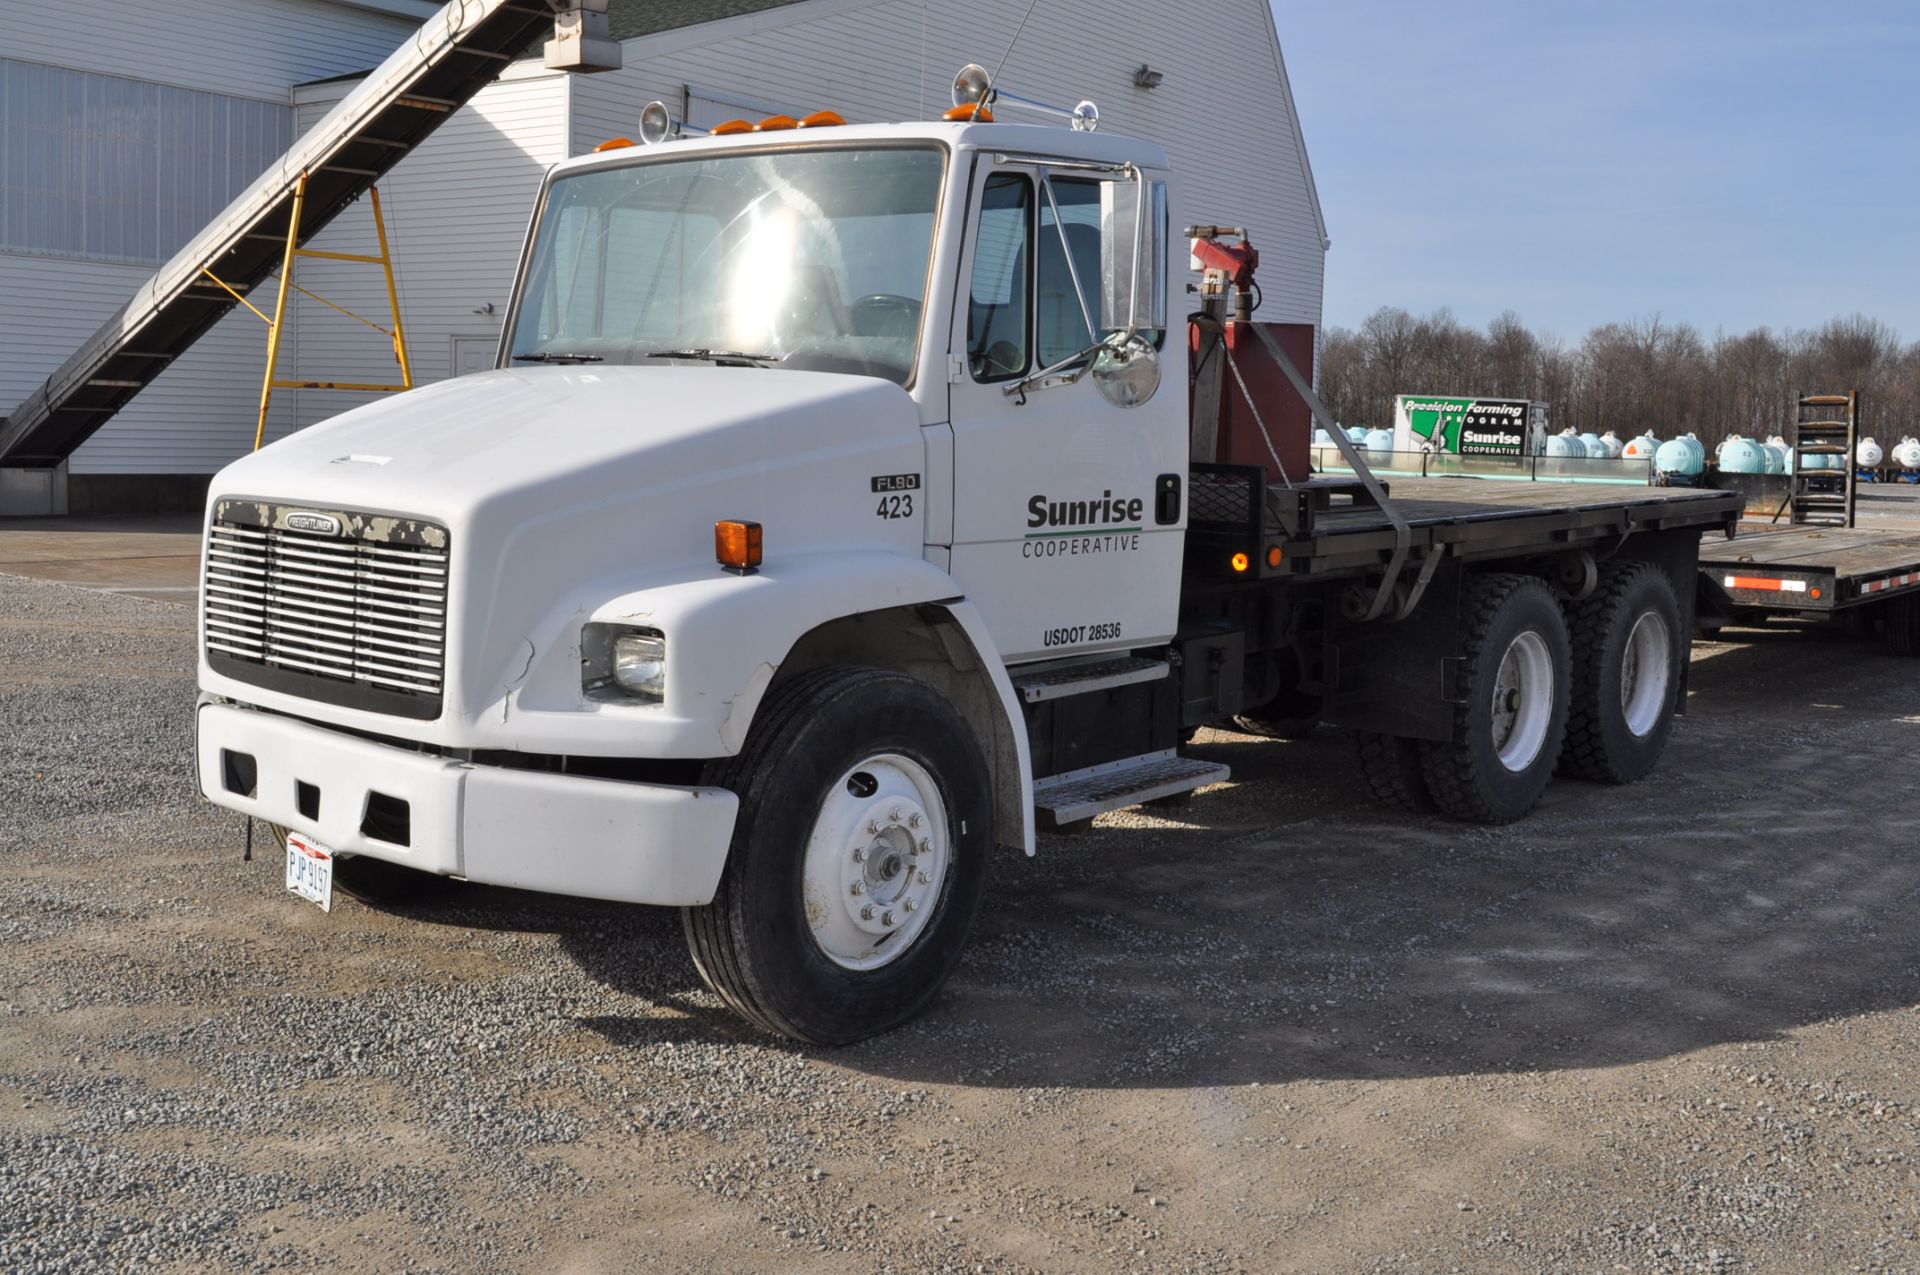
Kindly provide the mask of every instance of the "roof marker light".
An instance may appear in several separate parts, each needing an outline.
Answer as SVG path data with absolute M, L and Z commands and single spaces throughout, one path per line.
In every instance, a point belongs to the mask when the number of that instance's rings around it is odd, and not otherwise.
M 994 119 L 991 109 L 980 103 L 965 103 L 953 107 L 942 113 L 941 119 L 948 121 L 992 123 Z
M 793 117 L 786 115 L 774 115 L 762 120 L 753 129 L 757 132 L 782 131 L 796 128 L 799 124 Z
M 624 137 L 617 137 L 602 142 L 594 148 L 596 153 L 631 147 L 636 144 L 632 139 Z
M 845 125 L 846 121 L 840 114 L 831 110 L 821 110 L 808 115 L 799 121 L 798 127 L 805 128 L 836 126 Z
M 733 135 L 752 132 L 754 126 L 748 121 L 741 119 L 727 121 L 716 126 L 711 131 L 712 135 L 717 136 Z

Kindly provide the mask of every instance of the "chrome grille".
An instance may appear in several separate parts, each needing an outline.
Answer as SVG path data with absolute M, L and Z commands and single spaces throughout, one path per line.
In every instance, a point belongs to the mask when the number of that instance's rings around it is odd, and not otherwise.
M 346 535 L 331 536 L 216 517 L 208 529 L 203 586 L 205 641 L 210 663 L 239 678 L 334 702 L 350 702 L 338 692 L 347 687 L 363 688 L 374 697 L 360 706 L 387 708 L 414 716 L 437 716 L 444 666 L 448 551 L 413 539 L 399 541 L 355 533 L 370 520 L 348 516 Z M 414 701 L 396 708 L 394 696 Z

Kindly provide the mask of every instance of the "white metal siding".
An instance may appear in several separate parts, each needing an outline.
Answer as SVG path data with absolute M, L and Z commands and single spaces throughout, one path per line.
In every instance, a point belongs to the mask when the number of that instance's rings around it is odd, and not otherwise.
M 286 149 L 291 139 L 290 106 L 0 57 L 0 251 L 152 264 L 162 263 L 197 233 Z
M 1183 183 L 1183 220 L 1246 225 L 1262 255 L 1263 319 L 1320 324 L 1324 259 L 1319 212 L 1263 0 L 1217 0 L 1199 25 L 1180 22 L 1155 0 L 1054 0 L 1035 8 L 1000 77 L 1008 91 L 1065 106 L 1090 96 L 1101 110 L 1101 130 L 1151 140 L 1165 147 Z M 855 123 L 932 116 L 949 105 L 951 77 L 967 60 L 993 66 L 1028 6 L 1021 0 L 983 0 L 962 5 L 935 5 L 917 0 L 811 0 L 799 5 L 627 42 L 624 70 L 575 79 L 572 84 L 575 154 L 613 136 L 633 136 L 639 107 L 658 97 L 679 113 L 684 89 L 739 97 L 799 114 L 828 107 Z M 1143 62 L 1165 74 L 1160 88 L 1135 89 L 1132 74 Z M 1038 118 L 1008 109 L 1008 121 Z M 1241 37 L 1222 41 L 1220 31 L 1240 32 Z
M 0 49 L 9 57 L 288 104 L 292 84 L 371 69 L 390 54 L 417 22 L 314 0 L 138 0 L 0 0 Z
M 76 452 L 69 467 L 72 473 L 209 473 L 251 448 L 265 348 L 265 325 L 243 309 L 230 314 Z M 25 397 L 112 314 L 148 273 L 145 268 L 115 264 L 0 255 L 0 351 L 0 402 L 10 406 Z M 291 412 L 278 408 L 270 425 L 270 439 L 290 428 Z
M 566 156 L 567 112 L 564 76 L 522 63 L 479 94 L 379 183 L 415 378 L 419 384 L 452 376 L 456 338 L 497 340 L 528 218 L 544 168 Z M 296 297 L 296 341 L 286 353 L 283 376 L 384 383 L 398 381 L 398 368 L 383 336 L 305 297 Z M 379 267 L 303 258 L 295 271 L 300 284 L 387 327 L 390 313 Z M 369 203 L 366 199 L 330 224 L 309 246 L 335 251 L 369 253 L 377 250 Z M 297 422 L 302 426 L 326 419 L 374 396 L 348 391 L 292 391 Z M 300 90 L 296 127 L 309 128 L 352 86 L 338 84 Z M 474 313 L 491 302 L 493 313 Z

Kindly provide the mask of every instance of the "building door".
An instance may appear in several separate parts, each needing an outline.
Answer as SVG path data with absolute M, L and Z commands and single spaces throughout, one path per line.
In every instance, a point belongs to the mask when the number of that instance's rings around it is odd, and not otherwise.
M 500 337 L 493 335 L 454 335 L 452 339 L 452 374 L 456 377 L 492 369 L 495 365 Z

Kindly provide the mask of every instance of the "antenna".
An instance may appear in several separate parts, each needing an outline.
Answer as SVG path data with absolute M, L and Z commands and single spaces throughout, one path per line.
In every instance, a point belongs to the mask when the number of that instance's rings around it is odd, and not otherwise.
M 990 104 L 993 99 L 993 89 L 998 80 L 999 75 L 1018 40 L 1038 1 L 1030 0 L 1027 8 L 1013 36 L 991 74 L 986 77 L 985 93 L 980 101 Z

